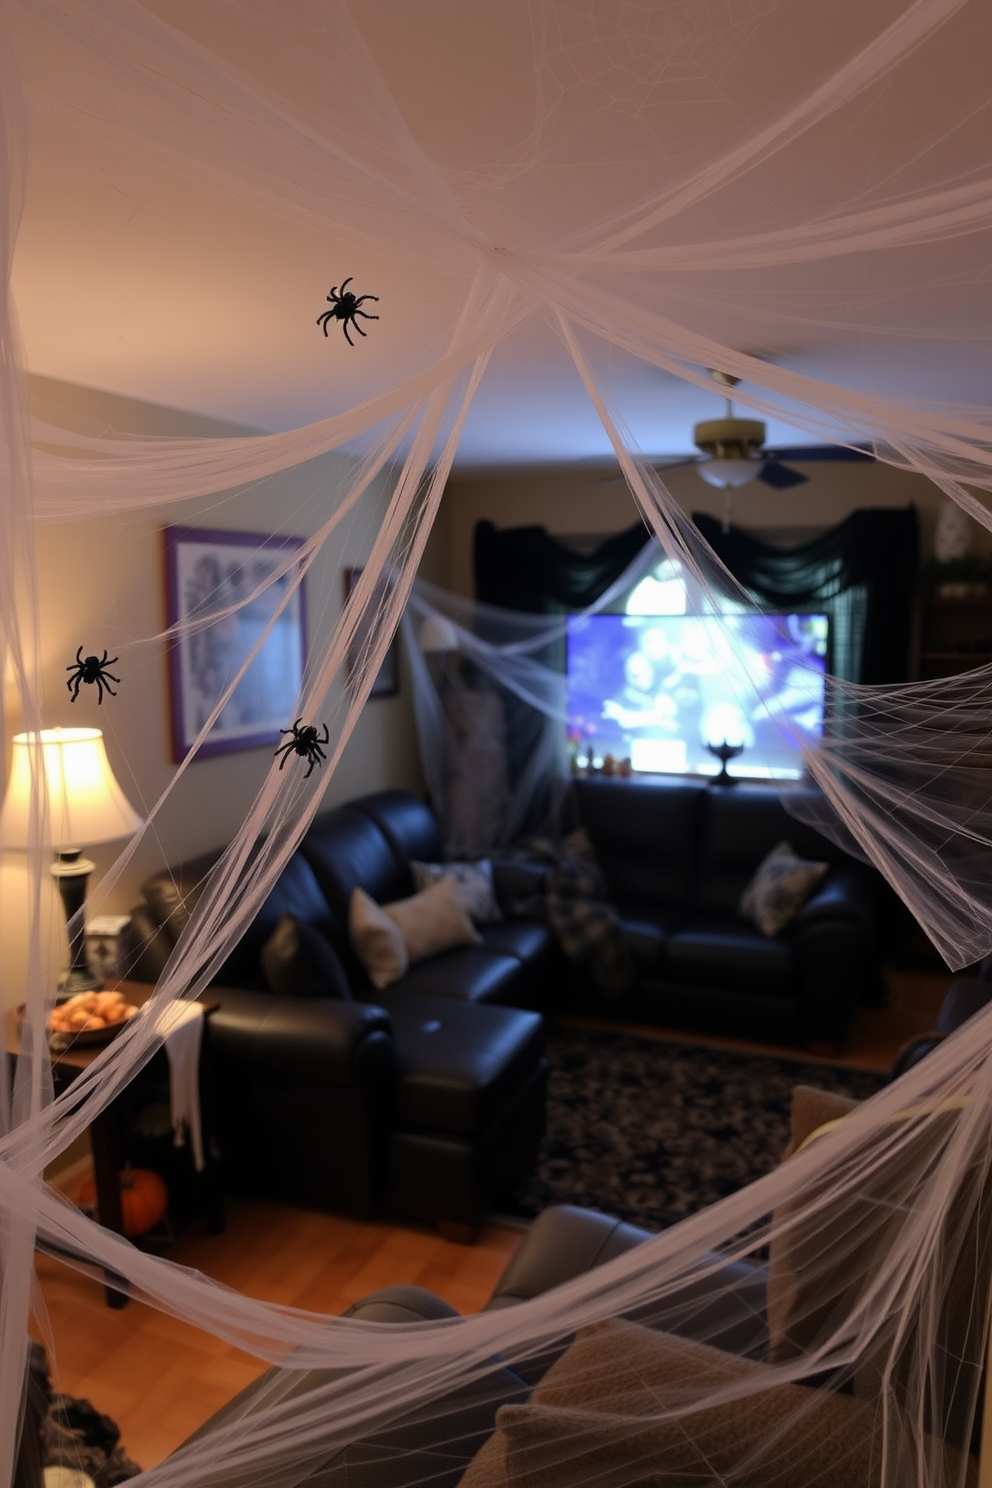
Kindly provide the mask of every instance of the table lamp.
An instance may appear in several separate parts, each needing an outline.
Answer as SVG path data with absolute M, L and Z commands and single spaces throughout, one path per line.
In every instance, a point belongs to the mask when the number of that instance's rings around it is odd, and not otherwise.
M 70 966 L 59 982 L 66 995 L 102 987 L 102 981 L 88 966 L 85 948 L 85 924 L 82 914 L 88 877 L 96 865 L 82 856 L 79 844 L 98 845 L 133 835 L 143 822 L 126 799 L 111 770 L 100 729 L 87 728 L 53 729 L 13 737 L 9 782 L 0 817 L 0 840 L 4 847 L 28 848 L 42 829 L 43 809 L 47 818 L 45 837 L 56 853 L 52 870 L 61 894 L 69 932 Z M 31 807 L 32 763 L 38 761 L 39 744 L 44 767 L 37 821 L 33 821 Z

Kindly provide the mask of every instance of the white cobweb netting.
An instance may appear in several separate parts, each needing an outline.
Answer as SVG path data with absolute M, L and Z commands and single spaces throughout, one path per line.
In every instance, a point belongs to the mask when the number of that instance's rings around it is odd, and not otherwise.
M 311 657 L 295 714 L 328 724 L 327 763 L 309 778 L 273 763 L 179 944 L 152 1003 L 65 1097 L 52 1101 L 44 1020 L 54 992 L 41 970 L 41 887 L 49 858 L 41 792 L 34 802 L 32 957 L 27 971 L 24 1053 L 5 1080 L 0 1175 L 0 1477 L 13 1472 L 31 1296 L 33 1237 L 113 1272 L 134 1295 L 282 1367 L 241 1418 L 217 1424 L 145 1476 L 156 1483 L 290 1483 L 414 1416 L 441 1456 L 429 1465 L 386 1440 L 395 1483 L 457 1478 L 465 1393 L 512 1401 L 476 1481 L 636 1483 L 945 1485 L 973 1482 L 988 1317 L 989 1015 L 767 1178 L 606 1267 L 522 1306 L 463 1320 L 401 1327 L 340 1321 L 256 1302 L 143 1252 L 96 1226 L 43 1184 L 43 1170 L 160 1046 L 160 1006 L 199 993 L 243 932 L 315 813 L 405 606 L 472 398 L 493 348 L 540 315 L 567 346 L 647 525 L 719 608 L 744 599 L 624 433 L 611 388 L 611 355 L 629 354 L 704 386 L 711 366 L 744 379 L 748 406 L 819 436 L 873 443 L 880 457 L 926 474 L 986 528 L 992 469 L 989 420 L 989 9 L 978 0 L 823 5 L 817 0 L 728 0 L 728 4 L 514 3 L 500 8 L 502 50 L 450 60 L 495 68 L 500 85 L 483 159 L 467 159 L 455 101 L 422 96 L 415 67 L 380 66 L 355 14 L 333 0 L 249 0 L 196 7 L 177 0 L 10 0 L 3 13 L 4 261 L 10 276 L 33 125 L 49 116 L 208 188 L 404 267 L 445 276 L 431 339 L 416 360 L 319 423 L 232 440 L 144 438 L 30 421 L 12 299 L 2 309 L 2 632 L 6 673 L 19 699 L 7 732 L 43 726 L 34 524 L 179 504 L 257 482 L 348 443 L 362 453 L 323 521 L 304 530 L 303 571 L 381 469 L 393 472 L 388 507 L 358 587 L 326 649 Z M 842 831 L 888 876 L 954 967 L 992 947 L 992 826 L 986 778 L 992 668 L 946 682 L 876 690 L 831 683 L 846 730 L 806 757 Z M 741 1365 L 702 1296 L 728 1292 L 727 1265 L 770 1260 L 769 1337 L 753 1335 Z M 805 359 L 804 345 L 841 346 L 855 336 L 861 349 L 857 384 Z M 503 1369 L 530 1376 L 587 1324 L 578 1346 L 528 1403 Z M 426 0 L 422 27 L 446 47 L 445 6 Z M 169 787 L 142 830 L 164 830 L 176 788 Z M 362 636 L 360 662 L 342 686 L 348 648 Z M 952 342 L 960 380 L 938 375 Z M 651 1324 L 645 1335 L 610 1322 L 632 1316 Z

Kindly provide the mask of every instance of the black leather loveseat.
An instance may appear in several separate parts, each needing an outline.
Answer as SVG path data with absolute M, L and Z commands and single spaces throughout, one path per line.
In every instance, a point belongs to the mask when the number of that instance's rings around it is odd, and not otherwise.
M 569 1007 L 631 1023 L 649 1023 L 805 1046 L 828 1054 L 840 1051 L 854 1005 L 876 994 L 880 977 L 875 925 L 883 883 L 879 875 L 787 812 L 776 786 L 742 781 L 729 788 L 673 777 L 608 778 L 595 775 L 574 780 L 570 824 L 585 827 L 608 886 L 635 969 L 632 990 L 611 999 L 580 981 L 568 991 Z M 829 863 L 827 875 L 783 932 L 769 937 L 737 913 L 740 897 L 764 856 L 785 839 L 802 858 Z M 810 787 L 795 787 L 811 801 L 823 801 Z
M 349 898 L 358 886 L 382 904 L 413 894 L 410 860 L 437 861 L 443 857 L 439 828 L 431 809 L 407 792 L 386 790 L 318 816 L 212 988 L 220 1004 L 209 1023 L 215 1094 L 214 1126 L 220 1131 L 227 1174 L 301 1202 L 365 1214 L 383 1206 L 394 1214 L 437 1222 L 448 1232 L 466 1239 L 496 1195 L 511 1188 L 533 1161 L 544 1126 L 546 1077 L 542 1019 L 532 1008 L 558 964 L 558 952 L 546 924 L 527 918 L 505 919 L 481 927 L 481 943 L 457 947 L 420 962 L 384 991 L 376 991 L 350 947 L 347 932 Z M 144 902 L 132 911 L 127 976 L 138 981 L 156 983 L 221 850 L 156 874 L 143 887 Z M 320 934 L 323 958 L 333 961 L 327 995 L 295 983 L 275 993 L 262 967 L 262 949 L 285 917 Z
M 417 1408 L 364 1439 L 322 1453 L 302 1472 L 299 1463 L 269 1471 L 272 1488 L 454 1488 L 496 1424 L 496 1414 L 501 1405 L 525 1403 L 548 1368 L 572 1340 L 566 1337 L 533 1354 L 508 1346 L 487 1374 Z M 713 1256 L 713 1264 L 700 1267 L 699 1275 L 666 1297 L 632 1312 L 633 1321 L 705 1343 L 725 1355 L 761 1362 L 768 1352 L 767 1267 L 744 1260 L 722 1264 Z M 511 1309 L 615 1259 L 653 1238 L 649 1233 L 594 1211 L 565 1206 L 547 1210 L 537 1219 L 501 1277 L 484 1311 Z M 978 1330 L 965 1326 L 972 1339 L 963 1356 L 955 1355 L 958 1368 L 933 1386 L 929 1402 L 933 1424 L 954 1448 L 977 1451 L 978 1441 L 969 1441 L 970 1403 L 983 1356 Z M 324 1370 L 288 1372 L 277 1368 L 259 1377 L 191 1437 L 190 1442 L 231 1421 L 247 1420 L 277 1395 L 283 1404 L 339 1377 Z M 394 1286 L 383 1289 L 353 1306 L 346 1315 L 366 1323 L 405 1324 L 455 1317 L 453 1310 L 431 1293 L 413 1286 Z M 633 1482 L 629 1462 L 619 1472 L 608 1481 Z M 963 1451 L 959 1481 L 975 1482 L 973 1461 L 966 1475 Z M 217 1476 L 217 1488 L 234 1488 L 235 1477 Z M 540 1480 L 561 1484 L 571 1479 L 547 1473 Z

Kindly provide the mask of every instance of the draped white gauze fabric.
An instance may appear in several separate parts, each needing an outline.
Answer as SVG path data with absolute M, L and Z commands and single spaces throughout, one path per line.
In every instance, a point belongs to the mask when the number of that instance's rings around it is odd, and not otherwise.
M 497 71 L 479 158 L 467 158 L 461 93 L 423 92 L 415 64 L 380 63 L 344 0 L 154 0 L 9 0 L 2 13 L 3 259 L 10 279 L 33 133 L 52 119 L 191 182 L 383 260 L 444 281 L 433 295 L 433 335 L 407 360 L 314 423 L 241 439 L 159 439 L 29 420 L 13 297 L 0 312 L 2 646 L 22 728 L 42 726 L 34 524 L 180 503 L 255 481 L 349 442 L 362 459 L 304 553 L 310 560 L 379 469 L 395 471 L 388 510 L 361 580 L 326 653 L 311 657 L 298 713 L 328 720 L 328 764 L 307 783 L 274 765 L 199 904 L 161 985 L 162 998 L 195 995 L 223 961 L 312 819 L 403 610 L 476 389 L 494 349 L 539 316 L 560 338 L 610 439 L 639 509 L 661 545 L 718 599 L 734 588 L 658 478 L 629 445 L 612 359 L 624 352 L 705 387 L 710 366 L 743 378 L 749 407 L 819 436 L 871 442 L 882 459 L 925 473 L 987 529 L 992 466 L 988 270 L 992 200 L 988 154 L 992 15 L 983 0 L 781 0 L 634 4 L 613 0 L 515 0 L 501 8 L 501 48 L 456 60 Z M 152 1304 L 295 1372 L 314 1365 L 332 1371 L 291 1402 L 276 1387 L 256 1415 L 207 1434 L 146 1476 L 157 1484 L 294 1482 L 338 1447 L 412 1410 L 434 1410 L 444 1440 L 447 1391 L 489 1371 L 494 1354 L 520 1361 L 589 1322 L 644 1308 L 671 1324 L 685 1281 L 776 1240 L 801 1251 L 806 1314 L 817 1321 L 799 1352 L 736 1384 L 685 1386 L 657 1403 L 656 1417 L 690 1438 L 709 1408 L 802 1380 L 874 1378 L 872 1481 L 893 1488 L 967 1482 L 967 1423 L 977 1411 L 988 1302 L 987 1206 L 990 1080 L 988 1016 L 779 1172 L 611 1266 L 524 1307 L 463 1322 L 403 1329 L 349 1324 L 245 1299 L 102 1232 L 42 1185 L 42 1171 L 158 1047 L 153 1003 L 66 1097 L 52 1103 L 43 1027 L 47 998 L 39 951 L 28 974 L 26 1052 L 4 1094 L 0 1179 L 0 1481 L 12 1471 L 35 1233 L 111 1269 Z M 950 681 L 876 690 L 833 684 L 847 731 L 807 758 L 838 819 L 908 902 L 952 966 L 962 966 L 992 947 L 992 814 L 986 782 L 992 667 Z M 774 1482 L 782 1445 L 802 1438 L 822 1401 L 821 1386 L 782 1396 L 774 1431 L 714 1479 L 739 1485 Z M 544 1458 L 552 1481 L 598 1482 L 601 1464 L 564 1440 Z M 372 636 L 350 687 L 336 687 L 349 648 L 374 608 Z M 46 830 L 39 793 L 32 871 L 39 924 Z M 422 28 L 445 45 L 446 6 L 423 0 Z M 978 1332 L 942 1330 L 947 1310 L 979 1318 Z M 154 807 L 147 830 L 167 824 L 173 788 Z M 644 1481 L 636 1453 L 612 1481 Z M 666 1448 L 655 1444 L 652 1471 L 663 1480 Z M 840 354 L 857 342 L 856 374 Z

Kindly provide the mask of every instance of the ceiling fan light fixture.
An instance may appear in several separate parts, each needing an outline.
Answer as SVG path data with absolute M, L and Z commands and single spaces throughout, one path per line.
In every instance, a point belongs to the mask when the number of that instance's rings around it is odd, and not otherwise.
M 698 472 L 707 483 L 719 488 L 736 488 L 756 479 L 762 468 L 766 426 L 761 420 L 737 418 L 728 413 L 727 417 L 703 421 L 695 425 L 693 438 L 697 446 L 708 458 L 697 466 Z
M 738 458 L 723 456 L 717 456 L 699 463 L 696 468 L 700 476 L 710 485 L 723 489 L 740 487 L 757 478 L 762 469 L 762 461 L 751 457 Z

